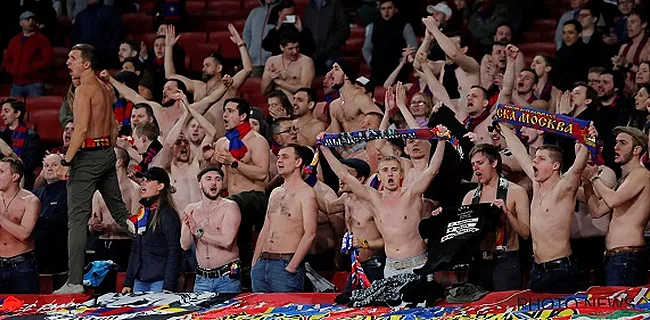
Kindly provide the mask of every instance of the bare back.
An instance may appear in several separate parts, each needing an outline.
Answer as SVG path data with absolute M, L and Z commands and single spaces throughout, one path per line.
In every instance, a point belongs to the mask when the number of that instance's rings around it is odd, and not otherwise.
M 613 208 L 613 214 L 609 226 L 609 230 L 606 237 L 606 246 L 607 250 L 619 247 L 632 246 L 645 246 L 644 234 L 644 230 L 650 218 L 650 173 L 645 168 L 641 167 L 629 173 L 631 174 L 621 183 L 621 187 L 627 183 L 631 175 L 638 175 L 642 177 L 638 180 L 643 181 L 645 184 L 639 193 L 620 205 Z
M 531 203 L 531 214 L 530 221 L 531 235 L 533 242 L 533 250 L 536 262 L 541 263 L 568 256 L 572 254 L 572 252 L 569 241 L 571 228 L 571 222 L 575 208 L 577 188 L 572 189 L 567 178 L 558 178 L 559 180 L 543 191 L 540 182 L 533 182 L 533 197 Z
M 267 221 L 269 225 L 267 240 L 263 245 L 262 252 L 279 253 L 295 253 L 302 238 L 304 233 L 302 207 L 302 199 L 306 197 L 305 193 L 314 191 L 306 184 L 297 190 L 288 190 L 284 185 L 273 190 L 269 199 L 269 203 L 267 211 Z
M 113 90 L 109 85 L 102 82 L 97 77 L 93 76 L 90 81 L 81 84 L 76 90 L 77 94 L 82 91 L 85 91 L 85 95 L 90 97 L 90 106 L 89 110 L 90 114 L 90 120 L 88 124 L 88 129 L 85 138 L 95 138 L 113 136 L 112 127 L 115 123 L 114 119 L 113 104 L 115 97 Z M 73 107 L 73 111 L 78 102 L 76 98 Z
M 377 226 L 373 213 L 366 202 L 359 199 L 353 194 L 348 194 L 345 200 L 345 220 L 347 228 L 354 236 L 363 239 L 375 240 L 382 237 Z M 383 252 L 370 249 L 366 249 L 364 250 L 360 250 L 359 257 L 362 262 L 370 258 L 380 255 Z
M 18 225 L 24 227 L 29 234 L 24 240 L 21 240 L 4 227 L 0 226 L 0 257 L 9 258 L 34 250 L 35 247 L 34 240 L 31 234 L 36 223 L 39 217 L 40 207 L 40 202 L 37 197 L 27 190 L 20 189 L 13 200 L 11 201 L 10 195 L 6 195 L 5 203 L 9 205 L 6 209 L 3 208 L 0 212 L 5 218 Z

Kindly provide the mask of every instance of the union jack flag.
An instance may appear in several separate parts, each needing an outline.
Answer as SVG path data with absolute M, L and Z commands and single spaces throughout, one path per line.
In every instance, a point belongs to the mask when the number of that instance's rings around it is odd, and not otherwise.
M 353 249 L 350 254 L 352 263 L 351 268 L 350 278 L 351 282 L 351 288 L 354 289 L 360 288 L 363 289 L 370 287 L 371 283 L 367 277 L 362 267 L 358 257 L 359 253 L 359 249 Z

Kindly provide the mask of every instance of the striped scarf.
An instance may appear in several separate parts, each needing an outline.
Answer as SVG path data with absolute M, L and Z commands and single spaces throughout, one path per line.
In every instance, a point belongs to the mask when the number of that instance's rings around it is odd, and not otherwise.
M 350 254 L 351 262 L 351 271 L 349 277 L 351 281 L 351 286 L 350 286 L 353 290 L 359 288 L 364 289 L 370 287 L 371 283 L 367 277 L 363 269 L 359 260 L 359 249 L 353 247 L 353 234 L 349 231 L 345 233 L 345 234 L 342 240 L 340 252 L 344 254 Z
M 549 102 L 551 98 L 553 86 L 552 82 L 549 79 L 544 85 L 544 86 L 541 92 L 539 99 Z
M 114 105 L 113 109 L 115 117 L 119 123 L 123 126 L 130 126 L 130 118 L 132 110 L 133 104 L 132 102 L 125 99 L 118 99 Z
M 246 146 L 241 139 L 247 135 L 252 129 L 251 125 L 248 121 L 244 121 L 238 125 L 233 129 L 229 130 L 224 134 L 229 141 L 229 150 L 232 155 L 235 159 L 240 160 L 245 156 L 248 150 Z
M 27 127 L 24 122 L 20 122 L 17 128 L 11 132 L 11 147 L 13 151 L 18 157 L 22 157 L 23 151 L 25 144 L 27 133 Z
M 479 124 L 483 122 L 486 118 L 487 119 L 490 114 L 490 107 L 486 108 L 485 109 L 482 113 L 475 117 L 469 116 L 463 121 L 463 124 L 468 131 L 473 132 Z
M 142 235 L 146 231 L 150 215 L 150 213 L 155 212 L 158 205 L 158 195 L 148 199 L 141 199 L 140 203 L 141 203 L 137 214 L 130 216 L 129 219 L 134 225 L 136 230 L 136 235 Z
M 145 172 L 148 168 L 148 166 L 152 161 L 155 156 L 162 150 L 163 146 L 158 140 L 153 140 L 150 144 L 146 152 L 142 157 L 142 161 L 139 163 L 139 167 L 141 172 Z

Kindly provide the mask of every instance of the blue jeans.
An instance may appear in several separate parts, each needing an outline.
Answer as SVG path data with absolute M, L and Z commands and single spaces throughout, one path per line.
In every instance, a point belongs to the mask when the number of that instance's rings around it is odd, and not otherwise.
M 9 258 L 0 258 L 0 294 L 35 294 L 40 292 L 39 283 L 39 278 L 37 264 L 33 251 Z
M 583 273 L 579 271 L 577 262 L 572 256 L 557 259 L 541 264 L 533 263 L 530 279 L 530 290 L 534 292 L 549 293 L 574 293 L 578 291 L 586 290 L 590 285 L 589 281 Z
M 151 282 L 144 282 L 139 280 L 135 280 L 134 282 L 134 286 L 132 291 L 135 293 L 146 292 L 161 293 L 163 290 L 164 281 L 163 280 Z
M 259 259 L 251 270 L 252 291 L 255 292 L 267 293 L 278 292 L 302 292 L 304 286 L 305 270 L 303 265 L 300 266 L 295 273 L 291 273 L 285 270 L 289 262 L 285 260 L 275 260 Z
M 195 280 L 194 291 L 196 293 L 208 292 L 221 293 L 241 293 L 241 284 L 239 279 L 233 279 L 228 275 L 216 278 L 207 278 L 197 275 Z
M 647 267 L 647 254 L 644 252 L 628 252 L 626 253 L 617 253 L 612 256 L 606 257 L 605 261 L 606 281 L 606 286 L 639 286 L 647 283 L 646 273 Z
M 470 283 L 476 284 L 489 291 L 495 291 L 518 290 L 522 289 L 522 276 L 518 251 L 510 251 L 512 252 L 495 253 L 491 260 L 484 260 L 481 258 L 472 263 L 469 274 Z
M 44 96 L 45 92 L 44 84 L 41 82 L 34 83 L 22 85 L 13 84 L 10 93 L 12 97 L 33 97 Z

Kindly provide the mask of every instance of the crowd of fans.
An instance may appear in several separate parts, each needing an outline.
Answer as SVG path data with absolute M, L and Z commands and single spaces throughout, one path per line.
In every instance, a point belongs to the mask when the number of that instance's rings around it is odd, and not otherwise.
M 647 259 L 644 234 L 650 213 L 650 161 L 647 154 L 650 125 L 650 50 L 647 1 L 570 0 L 571 9 L 560 15 L 554 37 L 555 55 L 536 52 L 526 57 L 518 42 L 531 15 L 528 1 L 462 0 L 412 4 L 395 0 L 365 1 L 352 11 L 348 0 L 263 0 L 249 13 L 242 30 L 229 23 L 229 46 L 236 47 L 239 59 L 226 58 L 216 51 L 203 58 L 199 75 L 187 69 L 183 37 L 192 27 L 185 1 L 155 1 L 156 36 L 151 43 L 127 41 L 120 14 L 138 11 L 143 1 L 21 1 L 16 17 L 22 30 L 6 42 L 2 68 L 11 80 L 10 97 L 1 100 L 3 129 L 0 133 L 0 194 L 4 210 L 0 217 L 0 293 L 39 292 L 38 274 L 52 274 L 56 293 L 80 293 L 82 268 L 86 262 L 112 260 L 125 275 L 122 292 L 177 291 L 180 272 L 196 274 L 195 292 L 293 292 L 321 290 L 311 279 L 350 269 L 349 258 L 340 253 L 341 241 L 349 238 L 370 281 L 414 271 L 426 262 L 426 244 L 417 234 L 419 220 L 455 206 L 489 202 L 504 210 L 497 232 L 490 232 L 469 264 L 468 280 L 488 290 L 530 289 L 546 292 L 572 292 L 592 284 L 637 286 L 646 283 Z M 92 212 L 77 214 L 78 194 L 68 194 L 65 154 L 75 135 L 75 108 L 86 80 L 75 75 L 77 68 L 96 71 L 97 77 L 113 90 L 117 138 L 109 144 L 114 147 L 119 199 L 96 191 L 92 197 Z M 73 48 L 66 63 L 72 80 L 58 114 L 63 133 L 60 147 L 44 151 L 38 134 L 28 123 L 25 98 L 43 96 L 55 59 L 52 46 L 67 43 L 93 45 Z M 518 105 L 590 121 L 588 136 L 598 141 L 604 163 L 596 166 L 585 148 L 571 139 L 543 130 L 492 124 L 496 107 L 501 103 Z M 332 149 L 317 145 L 326 133 L 409 128 L 434 128 L 441 132 L 450 131 L 466 152 L 461 157 L 450 143 L 410 139 L 375 140 Z M 365 36 L 354 57 L 345 56 L 351 34 L 359 23 Z M 117 202 L 123 202 L 131 215 L 132 231 L 119 217 Z M 96 291 L 115 291 L 116 274 L 113 270 Z M 70 38 L 63 37 L 61 20 L 70 23 Z M 253 83 L 252 95 L 242 94 Z M 91 148 L 105 148 L 100 140 Z

